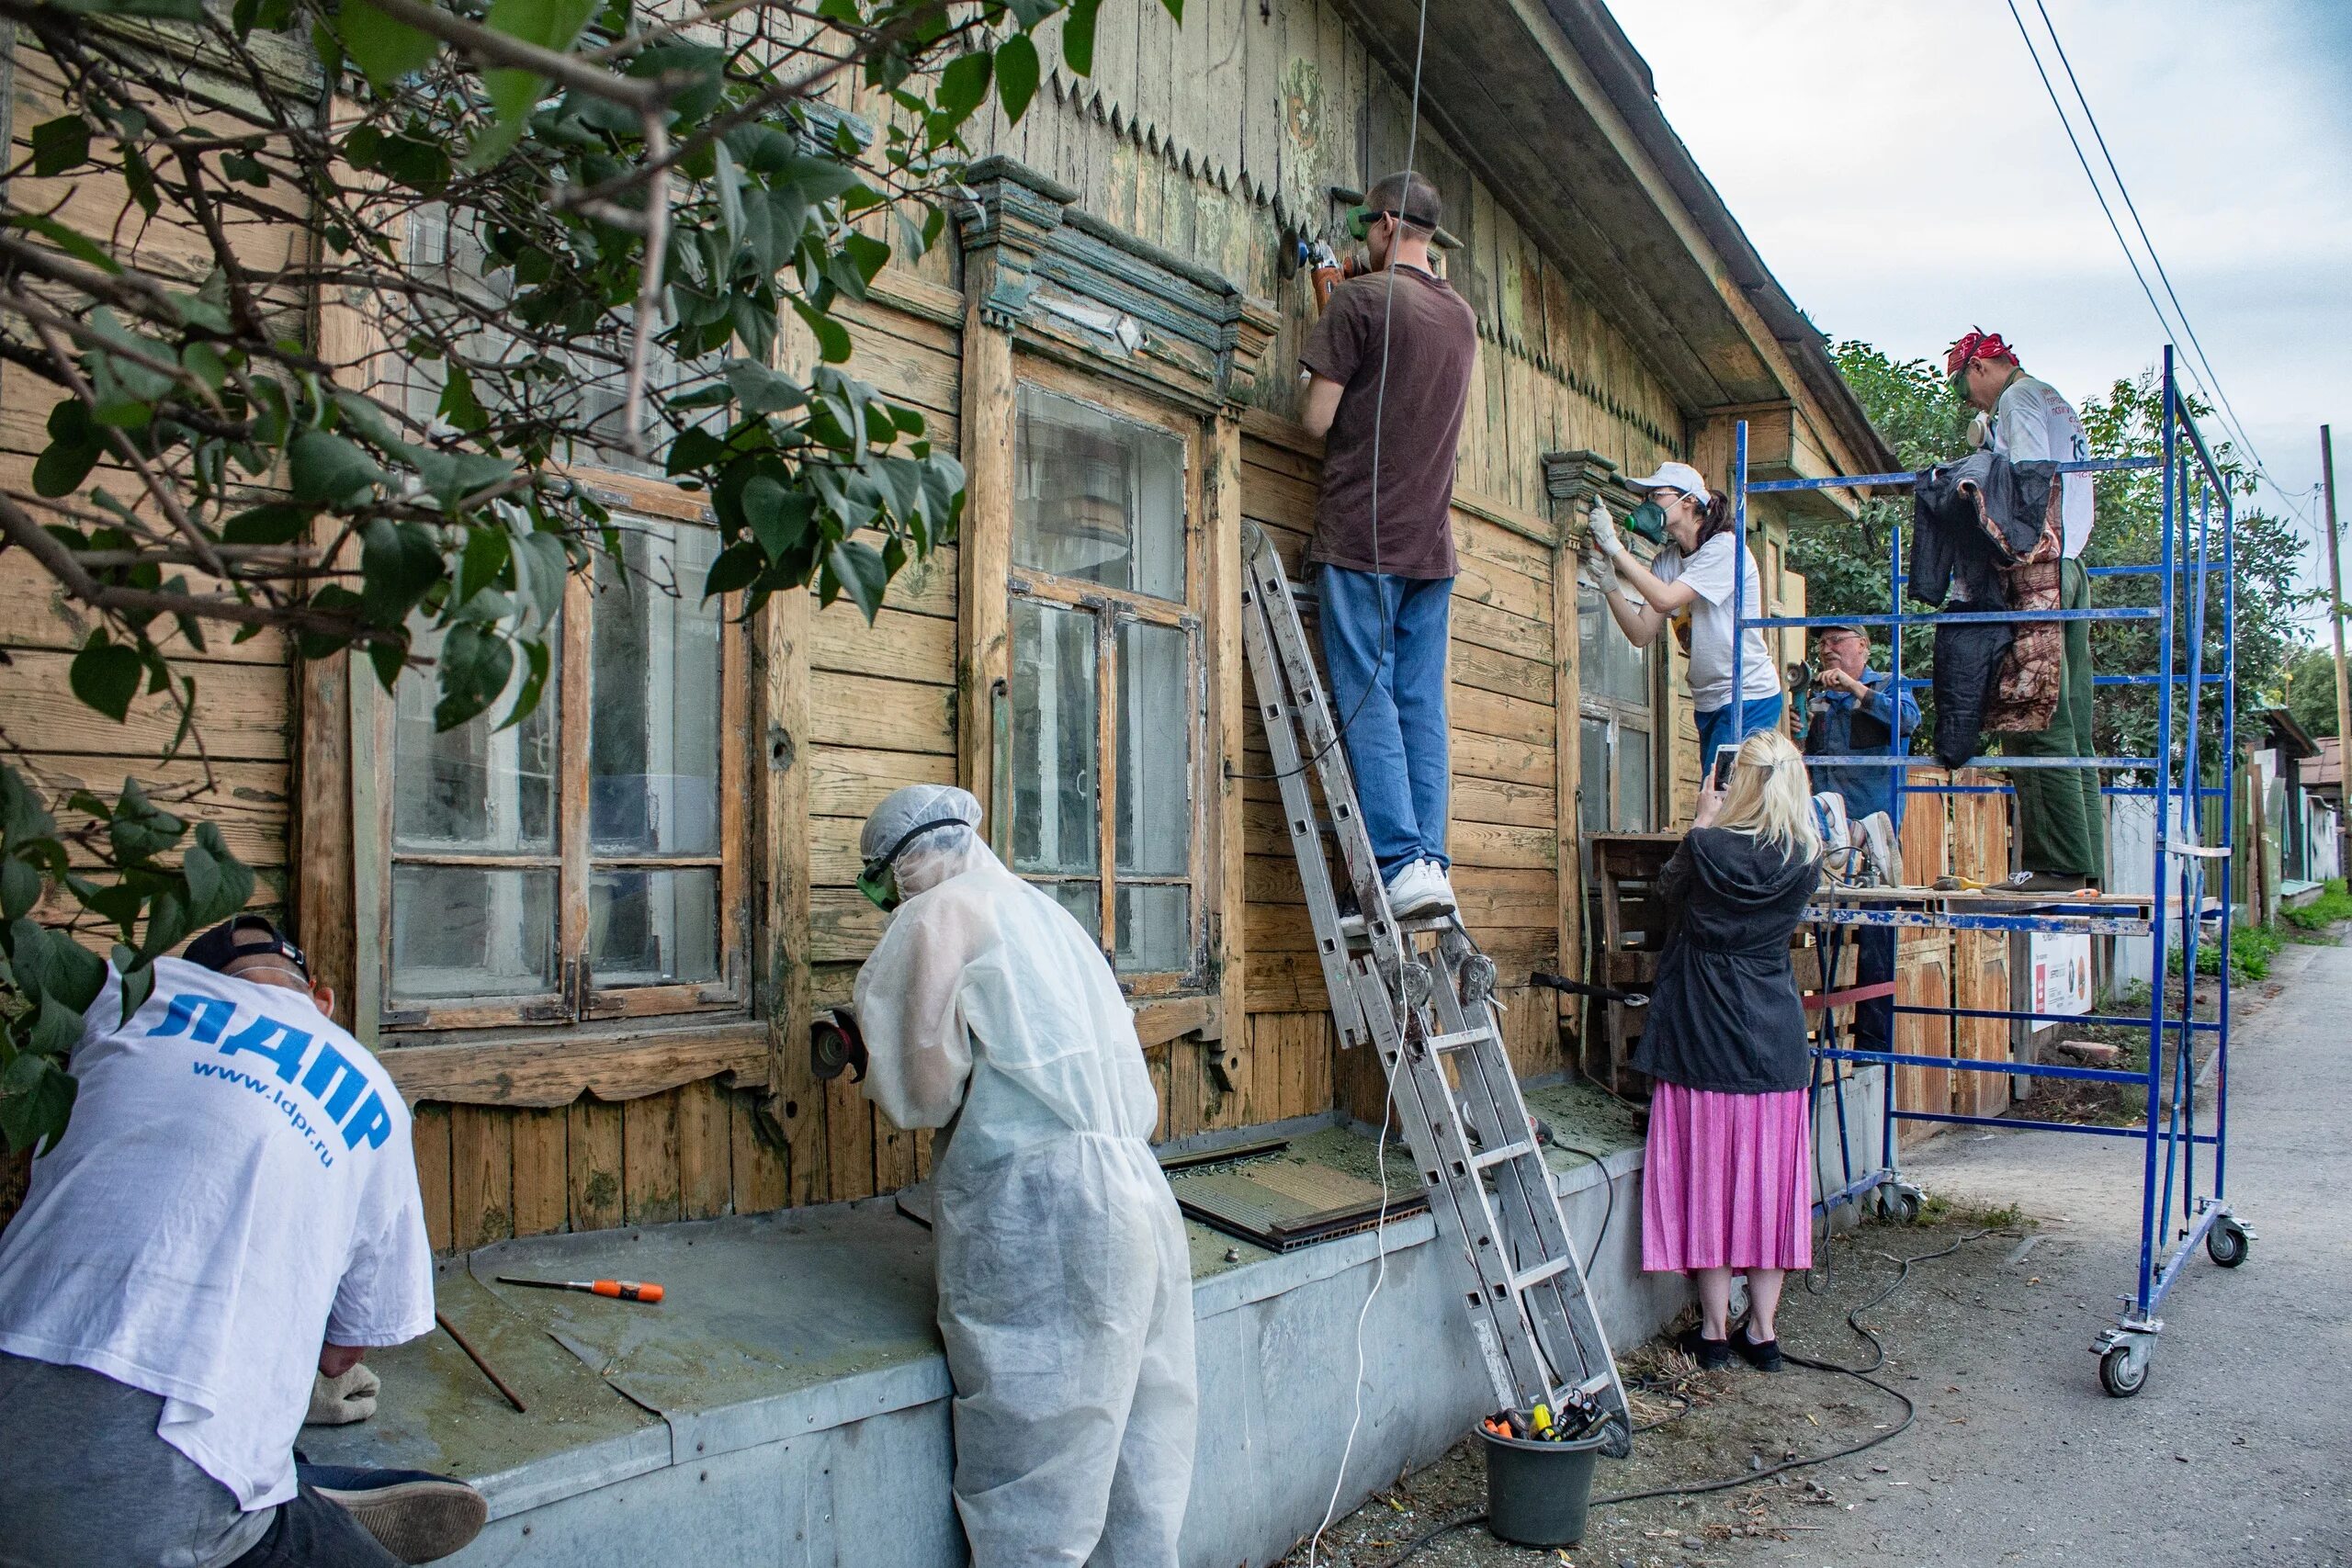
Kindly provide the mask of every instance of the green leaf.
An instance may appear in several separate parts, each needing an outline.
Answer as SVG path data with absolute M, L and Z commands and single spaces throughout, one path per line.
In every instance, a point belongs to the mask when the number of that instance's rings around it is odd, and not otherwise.
M 509 479 L 516 468 L 511 459 L 482 454 L 420 448 L 413 453 L 413 462 L 428 491 L 446 507 L 454 507 L 461 499 Z
M 438 405 L 438 412 L 457 429 L 469 433 L 480 431 L 489 423 L 487 414 L 477 399 L 469 371 L 463 364 L 453 359 L 446 366 L 446 377 Z
M 367 616 L 379 626 L 399 626 L 445 572 L 443 556 L 430 531 L 422 524 L 377 518 L 362 531 L 362 604 Z
M 11 922 L 30 914 L 40 897 L 42 879 L 38 870 L 29 863 L 21 859 L 11 858 L 0 863 L 0 918 Z
M 789 491 L 774 477 L 762 473 L 746 483 L 741 497 L 741 510 L 754 537 L 771 561 L 782 561 L 808 540 L 813 515 L 813 502 L 805 492 Z
M 1034 97 L 1040 77 L 1040 61 L 1035 43 L 1026 34 L 1018 34 L 1007 39 L 996 50 L 994 72 L 998 94 L 1009 121 L 1018 123 Z
M 27 1050 L 62 1059 L 70 1055 L 83 1034 L 84 1013 L 65 1006 L 55 995 L 45 995 L 40 1001 L 37 1016 L 27 1042 Z
M 38 214 L 19 213 L 8 215 L 6 220 L 9 225 L 25 229 L 48 239 L 68 254 L 110 275 L 120 275 L 123 267 L 96 242 L 58 221 Z
M 816 338 L 822 360 L 829 364 L 844 363 L 852 357 L 853 346 L 849 333 L 842 324 L 809 303 L 800 296 L 797 294 L 790 297 L 793 307 Z
M 755 361 L 740 358 L 729 361 L 721 372 L 724 380 L 747 414 L 782 413 L 806 404 L 808 391 L 794 379 Z
M 91 137 L 88 122 L 76 113 L 48 120 L 35 127 L 31 133 L 35 174 L 44 176 L 57 175 L 83 164 L 88 159 Z
M 365 503 L 373 497 L 374 487 L 384 479 L 383 471 L 363 449 L 345 438 L 324 431 L 308 430 L 296 436 L 288 447 L 289 483 L 297 500 L 346 510 Z
M 846 538 L 835 544 L 828 553 L 826 561 L 827 572 L 847 592 L 870 625 L 877 615 L 891 575 L 881 553 L 861 541 Z
M 478 527 L 470 531 L 461 554 L 457 600 L 460 604 L 473 599 L 477 594 L 498 584 L 511 557 L 510 537 L 502 530 L 491 527 Z
M 478 138 L 467 155 L 467 166 L 479 171 L 500 160 L 516 143 L 527 125 L 529 117 L 548 90 L 548 79 L 526 69 L 486 69 L 481 76 L 495 116 L 493 124 Z M 599 7 L 599 0 L 494 0 L 484 20 L 490 29 L 560 53 L 568 51 Z
M 986 100 L 993 75 L 992 55 L 988 51 L 976 51 L 957 56 L 941 72 L 935 96 L 936 111 L 953 124 L 961 124 Z
M 436 731 L 444 732 L 462 726 L 481 715 L 504 689 L 514 671 L 514 649 L 506 639 L 468 622 L 452 628 L 443 643 L 439 658 L 439 698 L 433 716 Z
M 405 668 L 409 650 L 407 637 L 381 637 L 368 644 L 368 655 L 383 690 L 390 694 Z
M 117 942 L 113 949 L 113 962 L 120 979 L 120 1020 L 126 1023 L 152 993 L 154 981 L 153 966 L 140 961 L 139 955 L 126 946 Z
M 12 1151 L 20 1153 L 39 1145 L 52 1146 L 67 1129 L 77 1087 L 75 1079 L 47 1056 L 28 1053 L 18 1055 L 0 1077 L 0 1135 L 5 1135 Z
M 1091 75 L 1096 28 L 1101 0 L 1072 0 L 1063 29 L 1063 51 L 1065 62 L 1074 73 L 1083 76 Z
M 441 47 L 437 39 L 391 18 L 365 0 L 343 0 L 338 24 L 339 36 L 346 56 L 379 92 L 433 62 Z
M 76 1012 L 85 1011 L 103 986 L 106 967 L 103 961 L 64 934 L 43 929 L 26 917 L 12 922 L 8 946 L 17 987 L 29 1000 L 52 995 Z
M 301 537 L 316 512 L 313 508 L 284 502 L 273 502 L 242 511 L 226 519 L 222 526 L 223 542 L 238 544 L 277 545 L 290 543 Z
M 767 557 L 758 543 L 743 539 L 723 550 L 713 561 L 707 574 L 704 593 L 705 600 L 741 590 L 758 579 L 768 566 Z
M 69 684 L 75 694 L 83 703 L 119 722 L 125 721 L 130 705 L 137 695 L 146 671 L 145 661 L 133 647 L 110 642 L 104 629 L 96 630 L 74 659 L 69 671 Z
M 521 724 L 536 708 L 541 699 L 552 665 L 550 651 L 545 641 L 532 640 L 522 644 L 526 659 L 526 673 L 518 685 L 516 697 L 507 715 L 496 728 L 502 730 Z

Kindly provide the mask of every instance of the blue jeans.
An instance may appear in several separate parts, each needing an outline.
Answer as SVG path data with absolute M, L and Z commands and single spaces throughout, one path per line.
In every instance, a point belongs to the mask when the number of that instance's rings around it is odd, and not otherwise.
M 1419 858 L 1450 865 L 1446 846 L 1450 779 L 1446 680 L 1452 579 L 1421 580 L 1318 565 L 1316 569 L 1322 642 L 1337 723 L 1342 726 L 1360 808 L 1385 876 Z
M 1733 743 L 1732 705 L 1727 704 L 1720 708 L 1695 713 L 1702 779 L 1711 769 L 1717 747 Z M 1750 699 L 1744 705 L 1743 735 L 1777 727 L 1783 710 L 1784 697 L 1777 693 L 1769 698 Z

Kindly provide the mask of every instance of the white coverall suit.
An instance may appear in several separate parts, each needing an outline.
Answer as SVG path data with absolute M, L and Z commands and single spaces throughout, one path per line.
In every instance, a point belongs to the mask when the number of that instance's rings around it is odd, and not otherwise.
M 874 861 L 926 821 L 956 819 L 907 843 L 893 862 L 903 902 L 857 979 L 854 1008 L 870 1058 L 864 1091 L 901 1128 L 948 1127 L 933 1156 L 939 1320 L 955 1387 L 956 1499 L 977 1568 L 1055 1564 L 1174 1568 L 1193 1460 L 1197 1404 L 1189 1254 L 1179 1211 L 1148 1145 L 1159 1110 L 1127 1006 L 1098 945 L 1050 897 L 1009 873 L 970 828 L 981 819 L 978 800 L 960 789 L 923 784 L 897 792 L 867 821 L 863 852 Z

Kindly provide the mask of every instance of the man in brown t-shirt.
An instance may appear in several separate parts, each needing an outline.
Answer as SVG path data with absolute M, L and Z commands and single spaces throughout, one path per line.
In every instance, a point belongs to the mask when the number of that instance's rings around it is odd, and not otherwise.
M 1449 741 L 1445 691 L 1451 583 L 1456 569 L 1449 512 L 1456 449 L 1477 344 L 1474 312 L 1430 268 L 1429 245 L 1442 214 L 1438 191 L 1420 175 L 1394 175 L 1375 184 L 1364 201 L 1371 271 L 1339 283 L 1300 354 L 1305 387 L 1301 417 L 1310 434 L 1326 436 L 1326 457 L 1310 555 L 1332 697 L 1345 734 L 1363 816 L 1385 879 L 1393 916 L 1439 914 L 1455 906 L 1447 874 Z

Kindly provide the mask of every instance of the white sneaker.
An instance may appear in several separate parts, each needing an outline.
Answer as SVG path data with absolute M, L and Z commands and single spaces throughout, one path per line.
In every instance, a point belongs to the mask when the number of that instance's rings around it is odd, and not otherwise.
M 1392 917 L 1398 920 L 1452 913 L 1458 906 L 1445 871 L 1433 861 L 1422 858 L 1401 868 L 1385 886 Z

